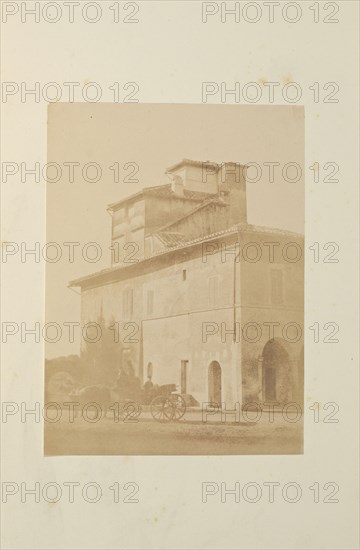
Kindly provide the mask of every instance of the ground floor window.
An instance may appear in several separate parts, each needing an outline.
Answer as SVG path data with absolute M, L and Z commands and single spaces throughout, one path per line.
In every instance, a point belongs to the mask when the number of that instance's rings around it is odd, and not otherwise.
M 210 403 L 214 404 L 221 405 L 222 397 L 222 383 L 221 368 L 220 364 L 216 361 L 212 361 L 208 368 L 208 399 Z
M 180 384 L 180 388 L 181 394 L 187 394 L 187 379 L 188 371 L 187 373 L 188 367 L 188 360 L 182 360 L 181 363 L 181 369 Z
M 147 378 L 152 378 L 153 374 L 153 365 L 150 361 L 147 366 Z

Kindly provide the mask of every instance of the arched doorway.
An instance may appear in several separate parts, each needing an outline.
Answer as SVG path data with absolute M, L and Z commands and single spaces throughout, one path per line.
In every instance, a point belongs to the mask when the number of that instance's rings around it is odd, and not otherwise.
M 286 403 L 289 399 L 291 395 L 291 384 L 290 361 L 289 355 L 279 341 L 275 340 L 269 340 L 263 350 L 263 366 L 262 387 L 263 401 L 272 402 Z
M 221 369 L 220 364 L 216 361 L 212 361 L 209 366 L 208 371 L 208 398 L 210 403 L 214 404 L 221 405 L 222 382 L 221 377 Z

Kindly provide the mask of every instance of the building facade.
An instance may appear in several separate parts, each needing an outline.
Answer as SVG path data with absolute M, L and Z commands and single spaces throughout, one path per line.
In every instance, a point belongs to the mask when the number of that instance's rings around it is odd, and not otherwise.
M 281 406 L 293 401 L 303 405 L 303 290 L 304 286 L 303 235 L 248 224 L 246 212 L 246 167 L 233 163 L 216 164 L 185 159 L 166 170 L 173 182 L 144 190 L 109 206 L 112 217 L 112 264 L 109 269 L 72 281 L 69 285 L 81 287 L 81 309 L 82 325 L 101 319 L 114 329 L 115 323 L 121 352 L 119 361 L 124 367 L 130 364 L 144 383 L 149 375 L 156 384 L 176 383 L 182 394 L 191 396 L 199 402 L 225 403 L 229 407 L 236 403 L 277 403 Z

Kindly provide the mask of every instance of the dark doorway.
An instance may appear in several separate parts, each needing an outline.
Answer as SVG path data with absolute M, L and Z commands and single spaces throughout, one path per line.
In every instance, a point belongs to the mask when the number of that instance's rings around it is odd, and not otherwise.
M 288 401 L 291 390 L 291 381 L 289 363 L 289 355 L 279 341 L 275 340 L 269 340 L 263 350 L 263 375 L 262 379 L 263 389 L 263 399 L 266 401 L 283 403 Z
M 221 378 L 221 369 L 220 365 L 216 360 L 210 363 L 208 371 L 208 384 L 209 398 L 209 402 L 220 406 L 221 404 L 222 383 Z
M 276 401 L 276 372 L 275 368 L 274 368 L 269 367 L 265 369 L 265 399 L 271 401 Z

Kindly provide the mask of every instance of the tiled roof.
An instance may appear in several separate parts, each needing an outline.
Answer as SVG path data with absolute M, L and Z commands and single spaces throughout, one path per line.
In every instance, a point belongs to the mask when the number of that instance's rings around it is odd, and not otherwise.
M 230 205 L 223 200 L 218 198 L 218 196 L 211 195 L 210 197 L 185 214 L 181 215 L 180 217 L 175 220 L 156 230 L 156 233 L 162 232 L 175 225 L 179 222 L 191 216 L 198 211 L 210 205 L 214 204 L 220 206 L 228 206 Z
M 173 165 L 167 168 L 166 172 L 171 172 L 179 168 L 184 165 L 190 165 L 199 167 L 208 166 L 214 166 L 218 168 L 219 168 L 219 164 L 215 162 L 206 160 L 207 161 L 199 161 L 185 158 Z
M 165 185 L 153 187 L 146 188 L 142 189 L 144 194 L 153 196 L 169 198 L 184 198 L 196 201 L 202 201 L 205 199 L 214 195 L 213 193 L 207 193 L 184 189 L 183 196 L 176 195 L 172 189 L 170 184 L 165 184 Z
M 228 164 L 229 165 L 239 164 L 239 162 L 233 161 L 220 162 L 220 163 L 213 161 L 205 160 L 207 161 L 201 161 L 184 158 L 182 160 L 171 166 L 167 168 L 166 172 L 172 172 L 180 168 L 185 165 L 188 165 L 200 167 L 208 166 L 215 167 L 216 171 L 217 171 L 223 166 Z
M 112 210 L 131 200 L 145 195 L 149 196 L 153 196 L 161 198 L 174 198 L 190 200 L 198 202 L 201 202 L 210 197 L 216 196 L 212 193 L 207 193 L 195 191 L 184 189 L 184 195 L 182 196 L 177 195 L 172 189 L 170 184 L 171 183 L 152 187 L 147 187 L 136 193 L 113 203 L 108 206 L 108 210 Z
M 208 235 L 199 237 L 195 239 L 186 240 L 172 247 L 171 250 L 179 249 L 203 242 L 205 243 L 223 235 L 229 235 L 241 232 L 259 233 L 279 235 L 297 238 L 303 238 L 305 235 L 294 232 L 249 224 L 242 222 L 231 227 Z M 170 251 L 169 247 L 166 249 L 157 251 L 150 256 L 144 258 L 148 258 L 166 253 Z
M 245 223 L 239 223 L 227 229 L 208 235 L 204 236 L 188 241 L 179 234 L 174 233 L 172 237 L 167 237 L 171 240 L 172 238 L 175 243 L 148 256 L 146 256 L 135 265 L 138 265 L 153 258 L 202 243 L 209 242 L 223 235 L 230 236 L 230 235 L 242 232 L 251 233 L 260 233 L 274 235 L 279 235 L 297 238 L 299 239 L 304 238 L 304 235 L 294 232 L 249 224 Z M 81 283 L 110 273 L 129 269 L 129 266 L 114 266 L 77 279 L 70 282 L 68 286 L 80 286 Z
M 161 232 L 155 233 L 154 236 L 158 238 L 165 246 L 173 248 L 174 247 L 183 245 L 187 242 L 186 238 L 182 233 L 176 232 L 169 232 L 163 231 Z

